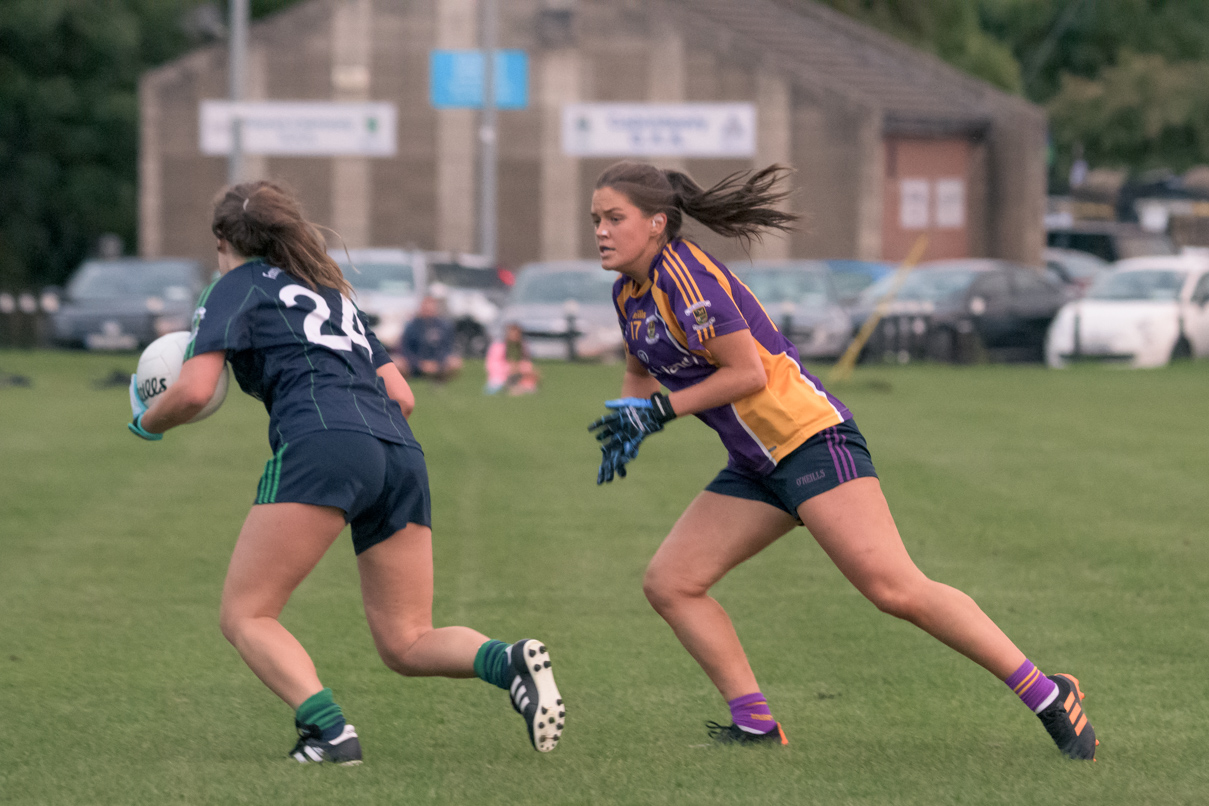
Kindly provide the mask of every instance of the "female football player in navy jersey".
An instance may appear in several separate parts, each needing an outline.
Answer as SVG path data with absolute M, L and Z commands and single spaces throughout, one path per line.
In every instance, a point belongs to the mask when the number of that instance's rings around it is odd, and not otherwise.
M 734 174 L 706 191 L 683 173 L 626 161 L 607 168 L 597 181 L 590 208 L 603 269 L 619 272 L 613 293 L 628 352 L 620 399 L 605 404 L 612 412 L 592 425 L 604 453 L 597 483 L 624 475 L 642 440 L 678 416 L 693 414 L 716 431 L 729 451 L 729 463 L 683 513 L 648 565 L 643 585 L 648 599 L 729 703 L 732 725 L 709 723 L 711 735 L 721 743 L 788 742 L 758 685 L 727 613 L 707 592 L 729 571 L 800 524 L 805 525 L 843 574 L 881 610 L 911 622 L 1004 680 L 1037 715 L 1063 752 L 1073 758 L 1093 759 L 1097 740 L 1082 710 L 1077 679 L 1067 675 L 1044 676 L 966 594 L 925 577 L 908 555 L 885 500 L 864 439 L 846 407 L 805 370 L 797 352 L 750 290 L 721 263 L 679 234 L 686 215 L 722 235 L 750 241 L 766 229 L 790 230 L 796 217 L 776 208 L 788 195 L 775 187 L 788 170 L 776 164 L 753 174 Z
M 211 227 L 217 243 L 220 278 L 203 292 L 194 316 L 193 333 L 178 380 L 146 409 L 132 383 L 133 433 L 157 441 L 165 430 L 188 422 L 210 398 L 228 360 L 243 391 L 263 401 L 270 415 L 269 440 L 273 454 L 236 543 L 223 590 L 220 620 L 222 631 L 255 674 L 294 710 L 299 739 L 290 755 L 300 762 L 361 763 L 359 737 L 318 677 L 308 653 L 277 619 L 289 598 L 346 526 L 350 523 L 366 615 L 377 650 L 388 667 L 405 676 L 479 677 L 510 691 L 514 708 L 524 716 L 533 747 L 544 752 L 555 748 L 564 727 L 565 710 L 553 678 L 546 646 L 533 638 L 506 645 L 461 625 L 434 629 L 431 615 L 433 588 L 430 501 L 424 456 L 406 421 L 414 405 L 413 393 L 351 301 L 349 285 L 294 199 L 279 186 L 264 181 L 230 186 L 217 199 Z

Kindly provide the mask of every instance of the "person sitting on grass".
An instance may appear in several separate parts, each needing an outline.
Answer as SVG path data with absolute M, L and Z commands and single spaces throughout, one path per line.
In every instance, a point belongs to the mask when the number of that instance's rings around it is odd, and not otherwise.
M 540 376 L 529 356 L 528 348 L 524 341 L 522 328 L 516 323 L 509 323 L 505 328 L 504 337 L 492 343 L 487 352 L 485 366 L 487 375 L 486 394 L 495 394 L 503 390 L 510 395 L 532 394 L 537 391 Z
M 438 382 L 443 382 L 453 379 L 463 367 L 462 359 L 457 351 L 455 326 L 447 317 L 442 315 L 440 299 L 427 295 L 422 301 L 416 316 L 405 326 L 400 343 L 400 353 L 394 357 L 395 364 L 405 378 L 430 378 Z

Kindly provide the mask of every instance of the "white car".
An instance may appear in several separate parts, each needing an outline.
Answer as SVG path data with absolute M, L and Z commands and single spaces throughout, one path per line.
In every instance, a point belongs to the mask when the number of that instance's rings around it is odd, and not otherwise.
M 1095 280 L 1084 297 L 1065 305 L 1052 322 L 1047 335 L 1045 351 L 1048 366 L 1059 368 L 1076 361 L 1110 362 L 1132 367 L 1158 367 L 1167 364 L 1172 358 L 1209 356 L 1209 256 L 1187 254 L 1174 256 L 1141 257 L 1119 261 Z
M 355 292 L 355 301 L 359 309 L 369 317 L 373 332 L 388 351 L 398 349 L 404 327 L 418 308 L 427 281 L 425 256 L 422 252 L 391 248 L 365 248 L 347 250 L 330 250 L 329 255 L 338 263 Z

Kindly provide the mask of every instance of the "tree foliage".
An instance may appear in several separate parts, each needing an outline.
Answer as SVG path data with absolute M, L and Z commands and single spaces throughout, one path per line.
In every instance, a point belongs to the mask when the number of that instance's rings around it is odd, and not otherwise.
M 1075 150 L 1080 150 L 1093 166 L 1123 168 L 1135 172 L 1158 166 L 1178 170 L 1209 161 L 1209 2 L 1182 0 L 824 0 L 828 5 L 937 55 L 951 63 L 1002 88 L 1021 93 L 1049 110 L 1055 158 L 1052 177 L 1061 186 Z
M 0 290 L 61 283 L 104 233 L 117 233 L 129 247 L 135 242 L 138 126 L 137 83 L 141 73 L 220 33 L 224 10 L 210 8 L 211 29 L 197 26 L 196 12 L 203 4 L 197 0 L 1 0 L 0 5 Z M 266 13 L 287 4 L 292 0 L 264 0 L 253 4 L 253 13 Z

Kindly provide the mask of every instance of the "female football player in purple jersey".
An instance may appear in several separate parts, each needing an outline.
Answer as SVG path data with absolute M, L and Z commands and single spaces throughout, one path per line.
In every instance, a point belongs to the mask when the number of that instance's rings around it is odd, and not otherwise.
M 166 430 L 188 422 L 211 397 L 228 360 L 242 389 L 266 403 L 272 454 L 235 546 L 222 594 L 220 628 L 255 674 L 294 710 L 299 738 L 290 755 L 299 762 L 361 763 L 359 738 L 319 678 L 309 654 L 278 619 L 290 596 L 345 528 L 350 524 L 366 615 L 378 653 L 389 668 L 405 676 L 479 677 L 509 691 L 515 708 L 525 719 L 531 743 L 542 753 L 555 748 L 564 727 L 565 710 L 551 671 L 547 647 L 532 638 L 505 645 L 465 626 L 432 627 L 433 565 L 429 487 L 424 456 L 407 422 L 415 403 L 410 388 L 350 300 L 351 288 L 337 265 L 327 255 L 316 227 L 304 218 L 296 201 L 282 187 L 263 181 L 231 186 L 217 197 L 211 227 L 216 240 L 220 277 L 203 294 L 194 317 L 193 333 L 178 380 L 146 408 L 131 380 L 132 431 L 141 438 L 158 441 Z
M 728 466 L 690 503 L 651 560 L 644 578 L 645 595 L 729 703 L 732 725 L 709 723 L 711 735 L 721 743 L 788 742 L 758 685 L 727 612 L 708 592 L 726 573 L 797 526 L 803 524 L 850 582 L 882 611 L 911 622 L 1005 681 L 1037 715 L 1065 755 L 1093 759 L 1097 740 L 1079 702 L 1082 695 L 1073 676 L 1041 674 L 968 595 L 924 576 L 909 556 L 885 501 L 864 440 L 846 407 L 805 370 L 795 348 L 744 284 L 721 263 L 679 234 L 686 215 L 722 235 L 749 241 L 767 229 L 790 230 L 796 217 L 777 208 L 788 194 L 776 188 L 789 169 L 775 165 L 753 173 L 738 173 L 705 190 L 683 173 L 624 161 L 604 170 L 592 195 L 591 214 L 603 269 L 619 272 L 613 293 L 628 352 L 620 399 L 605 404 L 612 412 L 592 425 L 604 453 L 597 483 L 623 475 L 643 439 L 679 416 L 693 414 L 717 431 L 729 453 Z

